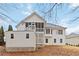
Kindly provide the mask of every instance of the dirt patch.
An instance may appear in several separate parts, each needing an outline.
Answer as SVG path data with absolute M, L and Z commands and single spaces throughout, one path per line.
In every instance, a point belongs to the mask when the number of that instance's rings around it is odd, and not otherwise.
M 28 52 L 29 51 L 25 52 L 7 52 L 5 51 L 5 47 L 1 46 L 0 47 L 0 55 L 5 56 L 79 56 L 79 47 L 69 46 L 58 46 L 52 45 L 54 46 L 46 46 L 41 48 L 36 51 L 32 51 Z

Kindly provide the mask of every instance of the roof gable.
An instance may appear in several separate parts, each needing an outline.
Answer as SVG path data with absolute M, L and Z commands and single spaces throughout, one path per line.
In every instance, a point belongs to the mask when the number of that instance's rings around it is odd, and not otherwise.
M 18 24 L 17 25 L 16 27 L 28 19 L 35 15 L 43 21 L 46 22 L 42 17 L 35 12 L 32 13 L 32 14 L 27 17 Z

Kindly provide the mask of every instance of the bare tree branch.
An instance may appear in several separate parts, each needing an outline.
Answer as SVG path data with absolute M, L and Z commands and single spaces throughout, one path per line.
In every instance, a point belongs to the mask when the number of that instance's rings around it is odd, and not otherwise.
M 57 24 L 57 5 L 55 11 L 56 11 L 55 16 L 55 21 Z
M 52 8 L 51 8 L 46 12 L 44 13 L 48 13 L 52 11 L 53 9 L 57 4 L 58 3 L 55 3 Z
M 71 22 L 73 22 L 79 19 L 79 17 L 74 18 L 76 19 L 71 20 Z
M 16 23 L 13 19 L 5 14 L 4 14 L 0 12 L 0 14 L 6 17 L 12 21 L 12 22 Z
M 8 11 L 6 10 L 1 6 L 0 5 L 0 9 L 5 11 L 6 12 Z
M 66 15 L 68 15 L 72 14 L 79 9 L 79 6 L 76 7 L 67 13 Z

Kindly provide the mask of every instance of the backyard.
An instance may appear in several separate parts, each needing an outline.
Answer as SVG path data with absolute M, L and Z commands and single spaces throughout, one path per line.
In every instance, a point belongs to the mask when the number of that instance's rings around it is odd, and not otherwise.
M 46 46 L 41 48 L 36 51 L 32 51 L 28 52 L 30 51 L 24 52 L 6 52 L 3 46 L 0 46 L 0 55 L 3 56 L 79 56 L 79 47 L 71 46 L 56 46 L 52 45 L 54 46 Z

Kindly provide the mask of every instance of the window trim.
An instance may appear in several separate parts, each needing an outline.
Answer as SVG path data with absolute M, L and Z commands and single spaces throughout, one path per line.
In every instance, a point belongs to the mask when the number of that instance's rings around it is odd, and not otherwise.
M 11 37 L 9 38 L 14 39 L 14 34 L 11 34 Z
M 29 39 L 29 33 L 26 34 L 26 39 Z

